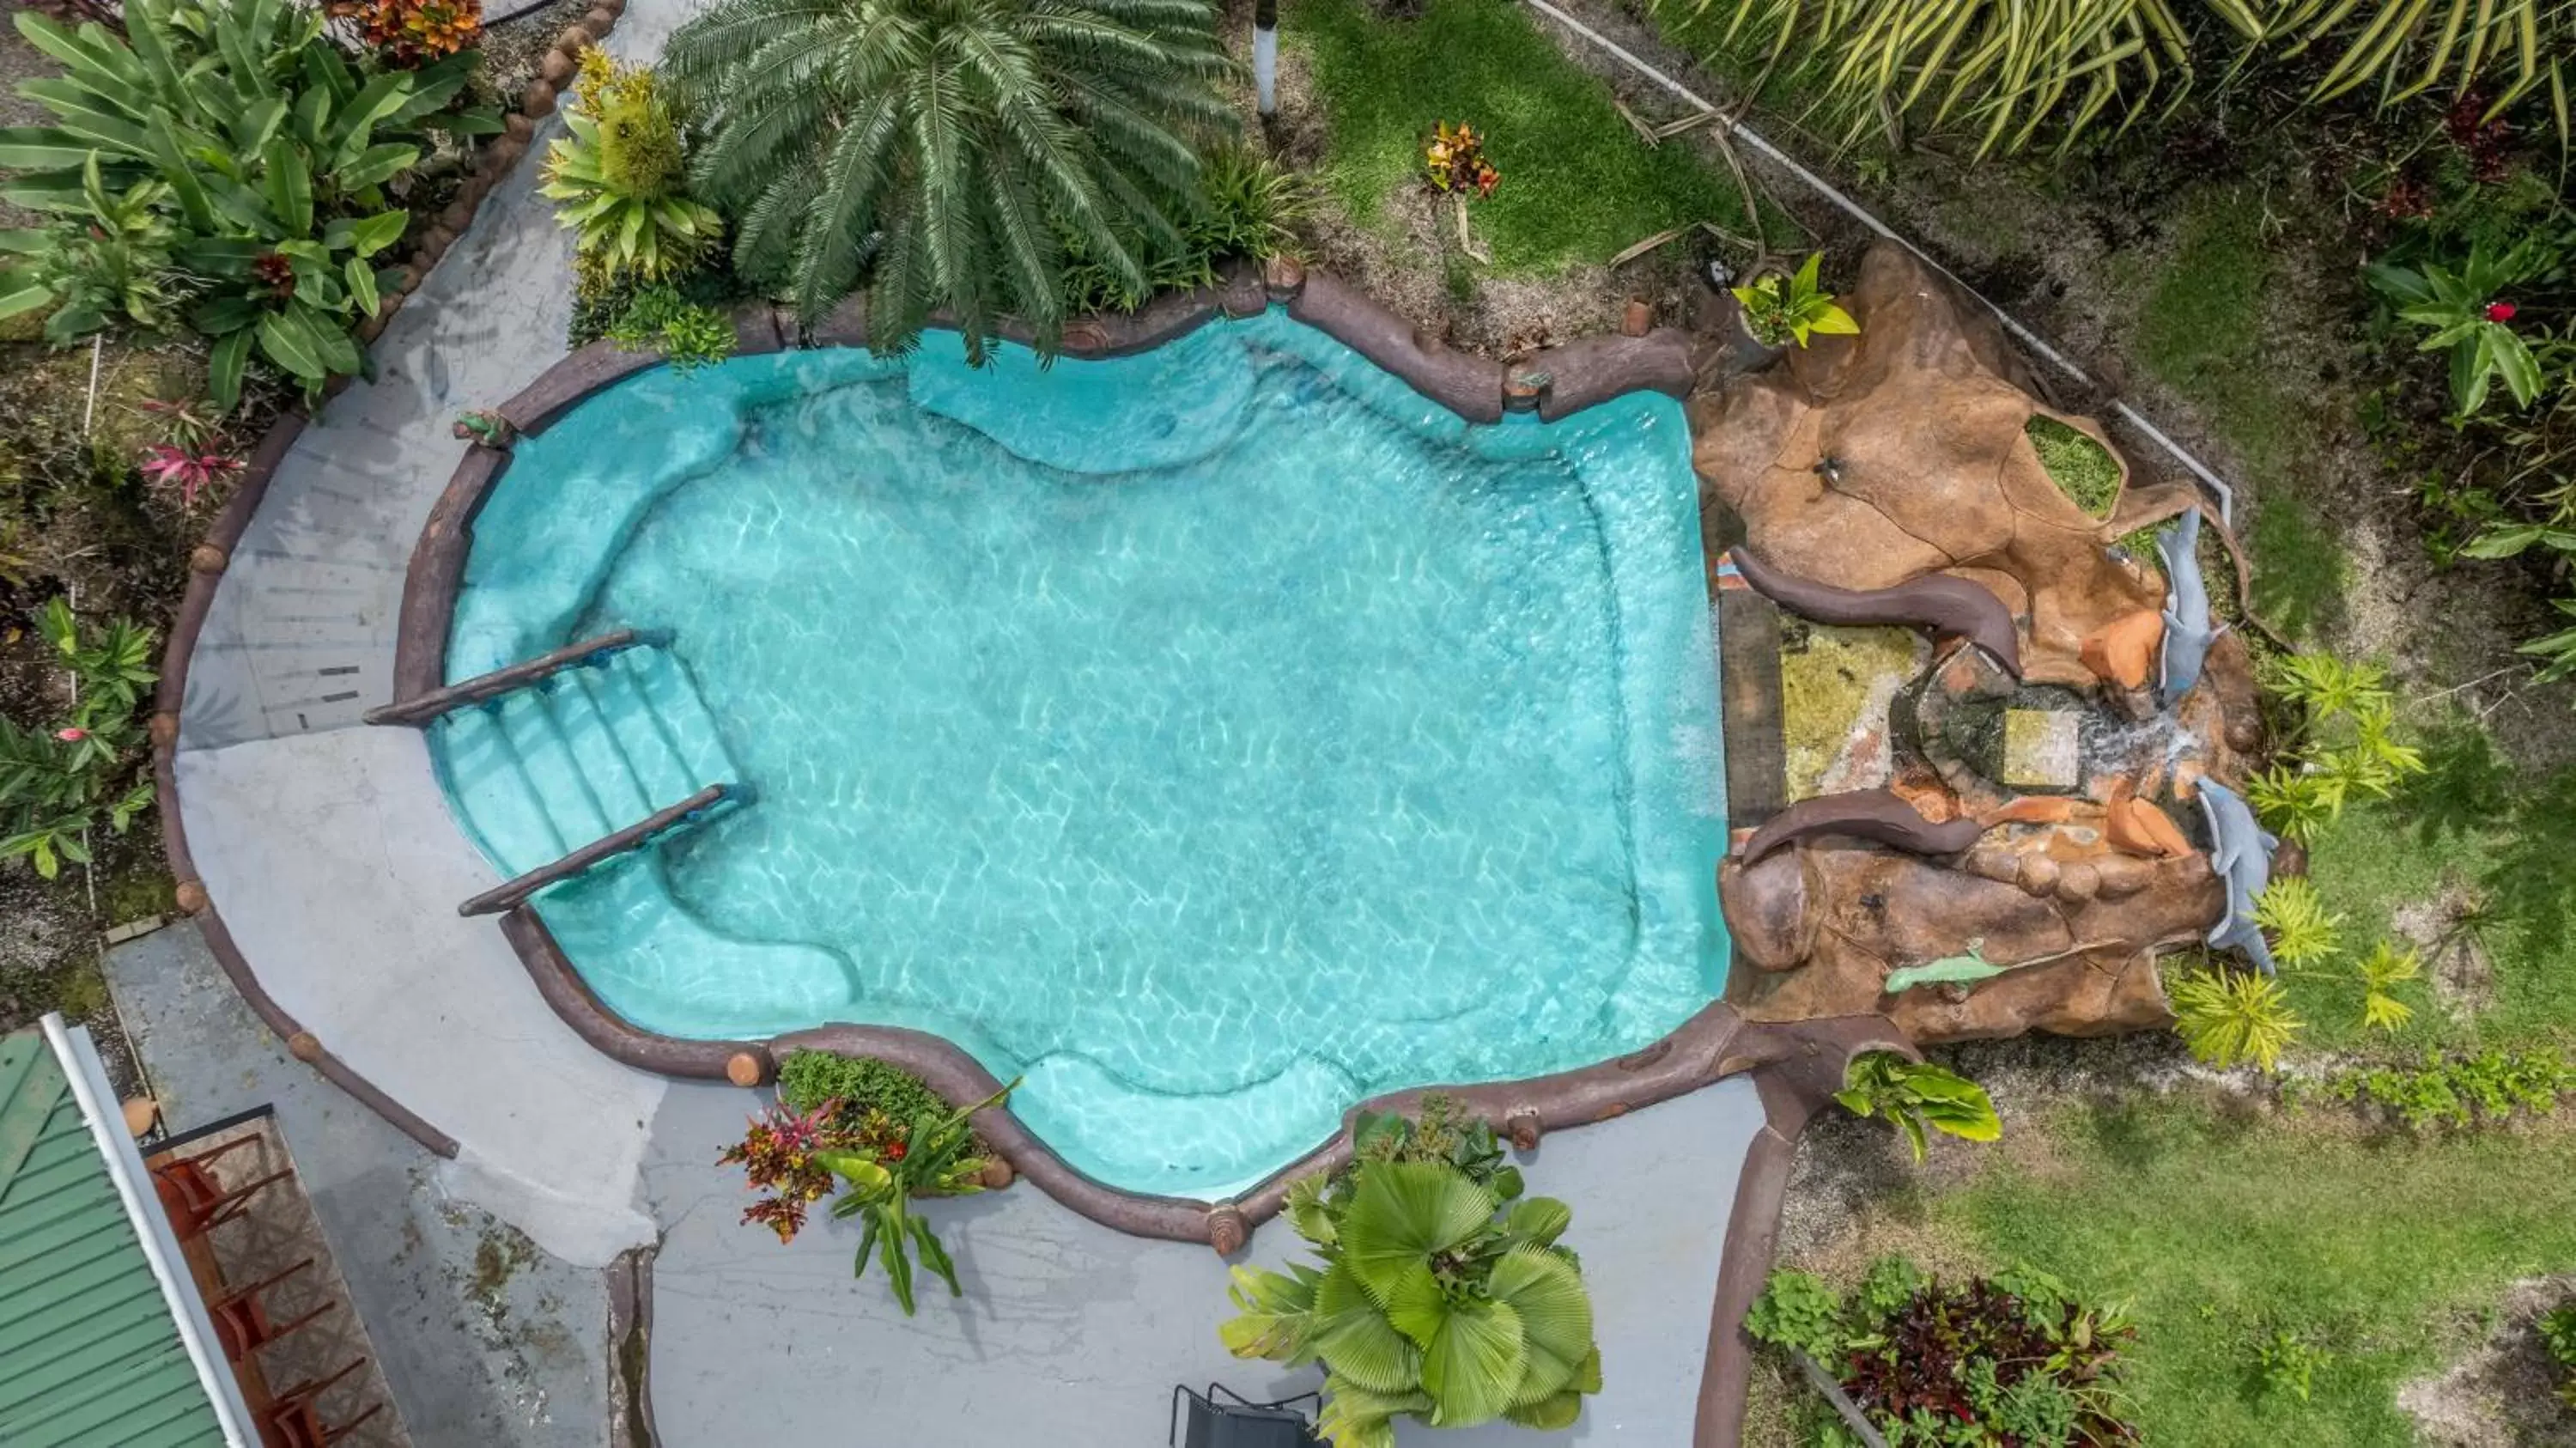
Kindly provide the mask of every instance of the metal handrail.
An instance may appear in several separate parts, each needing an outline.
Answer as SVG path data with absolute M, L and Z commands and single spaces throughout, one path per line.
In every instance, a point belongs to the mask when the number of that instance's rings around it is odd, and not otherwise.
M 400 700 L 367 711 L 363 717 L 369 725 L 425 725 L 450 712 L 538 682 L 568 668 L 596 663 L 622 650 L 642 646 L 666 647 L 672 639 L 669 631 L 625 628 L 566 645 L 539 656 L 442 687 L 409 700 Z
M 711 784 L 685 799 L 574 850 L 554 862 L 531 870 L 460 904 L 458 914 L 468 917 L 506 912 L 548 886 L 573 877 L 610 858 L 642 846 L 662 832 L 694 820 L 728 799 L 750 802 L 755 793 L 747 783 Z

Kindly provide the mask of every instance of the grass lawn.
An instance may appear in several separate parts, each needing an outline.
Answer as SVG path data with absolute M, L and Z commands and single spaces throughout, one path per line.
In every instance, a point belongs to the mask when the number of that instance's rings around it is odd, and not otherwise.
M 2429 772 L 2388 802 L 2357 805 L 2321 834 L 2311 852 L 2313 878 L 2329 910 L 2344 917 L 2342 936 L 2347 950 L 2367 951 L 2379 938 L 2392 937 L 2391 916 L 2407 905 L 2449 896 L 2465 907 L 2458 928 L 2472 932 L 2492 964 L 2492 999 L 2466 1024 L 2434 1005 L 2421 983 L 2400 991 L 2417 1009 L 2415 1020 L 2395 1036 L 2368 1036 L 2380 1052 L 2441 1045 L 2556 1043 L 2576 1047 L 2576 769 L 2538 778 L 2516 774 L 2475 726 L 2456 718 L 2433 726 L 2423 741 Z M 2284 976 L 2294 1008 L 2309 1021 L 2309 1045 L 2361 1045 L 2358 986 L 2338 977 L 2326 980 Z
M 2424 1138 L 2354 1139 L 2319 1121 L 2238 1121 L 2196 1098 L 2061 1108 L 2038 1147 L 2016 1152 L 2008 1141 L 1967 1186 L 1895 1204 L 1903 1236 L 1929 1230 L 1992 1266 L 2022 1259 L 2062 1277 L 2087 1297 L 2128 1300 L 2141 1329 L 2129 1380 L 2145 1442 L 2161 1448 L 2332 1448 L 2413 1443 L 2412 1425 L 2394 1404 L 2398 1386 L 2453 1356 L 2512 1279 L 2576 1269 L 2576 1132 L 2567 1128 Z M 2283 1331 L 2324 1352 L 2309 1402 L 2262 1385 L 2253 1350 Z
M 1681 141 L 1650 149 L 1615 111 L 1607 86 L 1572 63 L 1520 8 L 1484 0 L 1431 0 L 1415 20 L 1384 20 L 1362 0 L 1289 0 L 1281 20 L 1281 35 L 1304 52 L 1331 124 L 1322 180 L 1361 225 L 1383 225 L 1386 199 L 1400 188 L 1423 185 L 1423 150 L 1438 122 L 1467 123 L 1486 138 L 1486 153 L 1502 177 L 1492 198 L 1472 204 L 1472 225 L 1501 273 L 1547 275 L 1576 263 L 1605 263 L 1623 248 L 1665 229 L 1710 219 L 1740 234 L 1750 231 L 1733 181 Z

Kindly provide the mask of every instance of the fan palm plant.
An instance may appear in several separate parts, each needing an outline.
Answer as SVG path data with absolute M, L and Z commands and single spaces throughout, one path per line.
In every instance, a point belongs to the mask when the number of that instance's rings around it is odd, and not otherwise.
M 935 310 L 946 309 L 978 361 L 1005 316 L 1019 318 L 1046 352 L 1061 335 L 1066 237 L 1132 287 L 1145 286 L 1145 268 L 1128 239 L 1140 234 L 1171 246 L 1196 201 L 1200 145 L 1230 128 L 1230 113 L 1211 83 L 1230 70 L 1208 0 L 726 0 L 679 30 L 666 52 L 665 71 L 692 101 L 706 132 L 692 159 L 693 189 L 735 220 L 734 264 L 747 277 L 786 284 L 809 322 L 856 286 L 866 286 L 871 344 L 895 351 L 909 345 Z

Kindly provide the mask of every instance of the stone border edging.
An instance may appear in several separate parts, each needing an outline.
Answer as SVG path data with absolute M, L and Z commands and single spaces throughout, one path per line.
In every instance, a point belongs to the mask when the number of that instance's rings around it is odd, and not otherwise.
M 189 556 L 189 576 L 164 648 L 148 730 L 156 806 L 179 909 L 196 919 L 206 943 L 226 977 L 266 1028 L 283 1040 L 293 1055 L 436 1156 L 455 1158 L 459 1143 L 382 1091 L 333 1054 L 265 991 L 224 923 L 195 868 L 180 807 L 175 762 L 190 665 L 222 576 L 284 458 L 308 421 L 300 402 L 282 412 L 254 446 L 233 493 Z M 376 312 L 353 329 L 359 346 L 371 346 L 457 238 L 469 227 L 482 202 L 527 152 L 537 121 L 553 110 L 553 88 L 542 80 L 530 83 L 520 110 L 508 115 L 455 196 L 425 232 Z M 599 0 L 580 23 L 564 31 L 540 65 L 571 71 L 581 52 L 607 36 L 629 0 Z M 326 401 L 350 384 L 342 375 L 324 387 Z

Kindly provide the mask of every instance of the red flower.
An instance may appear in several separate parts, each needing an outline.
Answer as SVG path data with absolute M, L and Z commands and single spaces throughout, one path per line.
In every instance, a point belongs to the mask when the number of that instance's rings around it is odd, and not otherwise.
M 903 1160 L 908 1149 L 902 1142 L 895 1142 L 885 1148 L 885 1159 L 889 1162 L 897 1162 Z
M 57 731 L 56 738 L 61 741 L 68 743 L 77 743 L 87 738 L 87 731 L 77 727 L 67 727 Z
M 251 264 L 253 275 L 268 288 L 272 296 L 281 300 L 293 297 L 296 289 L 292 260 L 281 253 L 271 251 L 254 258 Z
M 2511 302 L 2498 301 L 2490 303 L 2485 309 L 2484 316 L 2488 321 L 2499 323 L 2509 322 L 2518 312 L 2517 306 Z

